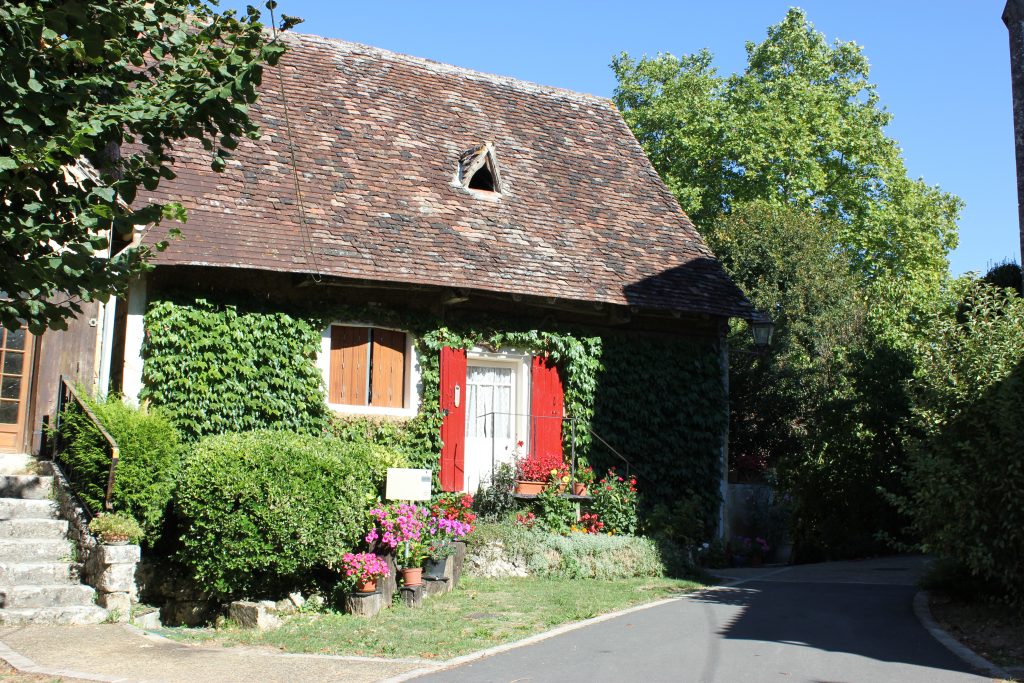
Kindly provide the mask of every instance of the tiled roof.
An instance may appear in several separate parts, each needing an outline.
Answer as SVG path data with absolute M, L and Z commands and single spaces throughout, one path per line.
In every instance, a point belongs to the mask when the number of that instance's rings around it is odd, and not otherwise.
M 209 170 L 209 154 L 196 145 L 177 148 L 174 181 L 164 181 L 151 198 L 182 201 L 189 213 L 183 240 L 174 242 L 156 263 L 226 266 L 514 293 L 678 311 L 747 317 L 750 308 L 656 173 L 610 100 L 472 71 L 352 43 L 288 33 L 289 50 L 278 67 L 265 71 L 260 99 L 251 112 L 263 131 L 262 140 L 242 142 L 223 174 Z M 457 177 L 460 154 L 486 141 L 492 141 L 501 181 L 500 196 L 486 196 L 463 188 Z M 307 225 L 303 235 L 294 186 L 278 72 L 283 75 Z

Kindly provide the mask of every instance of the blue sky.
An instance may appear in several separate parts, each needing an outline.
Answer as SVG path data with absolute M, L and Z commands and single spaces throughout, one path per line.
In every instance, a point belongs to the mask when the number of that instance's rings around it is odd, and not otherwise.
M 1007 33 L 1000 16 L 1005 0 L 807 0 L 799 3 L 771 0 L 734 0 L 730 2 L 603 2 L 518 1 L 495 3 L 378 1 L 357 3 L 307 0 L 278 0 L 278 11 L 306 19 L 296 30 L 359 42 L 474 69 L 609 97 L 616 83 L 608 65 L 612 56 L 624 51 L 636 56 L 664 51 L 683 55 L 707 46 L 715 55 L 720 72 L 740 71 L 745 63 L 744 42 L 763 40 L 767 26 L 779 22 L 790 6 L 799 5 L 828 39 L 852 40 L 864 47 L 881 100 L 895 117 L 888 133 L 901 144 L 910 173 L 959 196 L 967 203 L 960 222 L 960 247 L 951 254 L 951 272 L 981 271 L 1005 259 L 1020 260 L 1015 179 Z M 241 7 L 247 3 L 228 0 L 221 7 Z

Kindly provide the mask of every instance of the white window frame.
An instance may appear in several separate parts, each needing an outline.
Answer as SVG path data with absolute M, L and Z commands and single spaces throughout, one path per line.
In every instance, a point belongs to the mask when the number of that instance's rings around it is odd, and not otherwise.
M 524 442 L 523 454 L 527 452 L 530 444 L 529 419 L 531 391 L 531 371 L 533 355 L 513 349 L 500 349 L 496 351 L 487 350 L 481 347 L 473 347 L 467 351 L 467 364 L 484 365 L 506 367 L 513 367 L 516 391 L 514 411 L 518 413 L 513 422 L 515 432 Z
M 316 363 L 322 374 L 324 395 L 329 409 L 339 414 L 411 418 L 417 415 L 422 394 L 422 383 L 420 366 L 415 347 L 415 337 L 409 332 L 403 329 L 362 322 L 333 321 L 322 331 L 320 351 L 317 355 Z M 406 341 L 405 358 L 405 380 L 403 408 L 365 405 L 353 405 L 333 403 L 329 402 L 331 331 L 332 326 L 381 329 L 396 331 L 405 334 Z

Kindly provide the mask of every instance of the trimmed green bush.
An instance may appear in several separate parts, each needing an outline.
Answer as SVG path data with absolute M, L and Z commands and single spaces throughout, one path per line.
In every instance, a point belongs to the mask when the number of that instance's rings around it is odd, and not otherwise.
M 181 439 L 175 427 L 161 411 L 130 407 L 117 398 L 112 397 L 103 402 L 86 399 L 90 408 L 121 449 L 116 471 L 112 502 L 114 510 L 125 512 L 138 520 L 144 531 L 144 542 L 151 548 L 161 536 L 165 516 L 180 468 L 182 453 Z M 110 464 L 110 457 L 104 440 L 93 424 L 76 405 L 72 403 L 62 416 L 62 429 L 66 447 L 62 457 L 79 495 L 94 513 L 102 512 Z
M 503 556 L 521 566 L 525 566 L 532 575 L 576 579 L 612 579 L 663 576 L 665 569 L 655 542 L 643 537 L 598 535 L 575 533 L 565 536 L 506 523 L 500 524 L 480 523 L 468 540 L 470 554 L 476 553 L 485 547 L 500 543 Z
M 285 592 L 313 584 L 319 572 L 338 564 L 343 556 L 360 542 L 366 527 L 366 515 L 384 481 L 387 467 L 405 464 L 399 455 L 380 447 L 344 443 L 336 439 L 285 432 L 259 431 L 237 434 L 228 434 L 205 438 L 185 461 L 175 506 L 183 529 L 178 558 L 204 587 L 220 597 L 278 597 Z

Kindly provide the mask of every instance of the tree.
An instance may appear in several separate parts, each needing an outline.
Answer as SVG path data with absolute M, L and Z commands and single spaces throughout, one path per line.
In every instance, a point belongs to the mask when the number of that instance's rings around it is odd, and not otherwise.
M 267 40 L 258 12 L 250 6 L 243 17 L 229 11 L 218 13 L 199 0 L 18 0 L 0 6 L 0 207 L 0 324 L 14 330 L 25 322 L 32 332 L 66 327 L 66 320 L 81 311 L 80 302 L 101 299 L 124 289 L 130 277 L 146 269 L 151 248 L 123 244 L 123 238 L 139 226 L 156 226 L 162 218 L 186 219 L 182 207 L 176 204 L 132 206 L 139 188 L 154 189 L 162 178 L 172 178 L 170 150 L 174 142 L 192 138 L 211 151 L 211 166 L 219 171 L 242 136 L 255 137 L 259 132 L 248 116 L 248 106 L 255 101 L 264 63 L 274 65 L 284 51 L 283 44 Z M 283 17 L 282 31 L 298 21 Z M 110 253 L 120 238 L 122 251 Z
M 912 401 L 905 385 L 913 375 L 916 344 L 930 315 L 940 306 L 948 273 L 947 253 L 956 245 L 956 222 L 962 203 L 955 196 L 908 176 L 897 143 L 884 133 L 891 116 L 881 105 L 861 48 L 851 42 L 828 43 L 799 9 L 791 9 L 760 44 L 747 43 L 747 65 L 742 73 L 719 76 L 707 50 L 679 58 L 666 54 L 635 60 L 624 54 L 612 61 L 617 78 L 616 103 L 664 179 L 753 304 L 776 318 L 776 341 L 769 355 L 753 355 L 739 325 L 733 335 L 730 373 L 732 414 L 730 453 L 741 463 L 772 466 L 794 499 L 797 551 L 805 558 L 850 556 L 878 549 L 877 531 L 897 534 L 902 523 L 880 489 L 899 491 Z
M 671 190 L 700 228 L 740 203 L 758 199 L 810 210 L 837 220 L 836 241 L 851 263 L 866 280 L 884 279 L 932 288 L 946 275 L 948 251 L 957 245 L 956 221 L 962 204 L 959 199 L 919 180 L 909 179 L 896 142 L 884 134 L 891 115 L 880 106 L 875 87 L 869 80 L 869 65 L 859 46 L 845 41 L 829 45 L 800 9 L 791 9 L 780 23 L 769 28 L 765 42 L 746 44 L 748 63 L 744 73 L 720 77 L 707 50 L 679 58 L 666 54 L 636 60 L 623 53 L 611 63 L 618 80 L 615 102 Z

